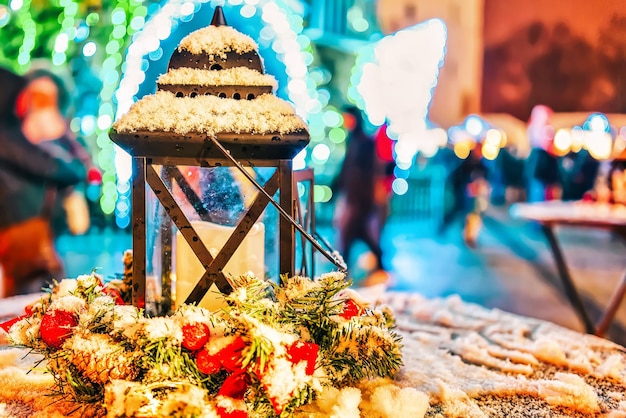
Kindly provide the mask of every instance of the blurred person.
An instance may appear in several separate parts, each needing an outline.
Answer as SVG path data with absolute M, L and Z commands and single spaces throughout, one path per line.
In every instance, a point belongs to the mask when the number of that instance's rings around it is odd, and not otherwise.
M 49 215 L 58 209 L 54 204 L 54 195 L 65 188 L 75 185 L 87 176 L 85 165 L 62 146 L 60 139 L 66 130 L 52 130 L 54 124 L 47 118 L 40 118 L 37 125 L 25 121 L 28 116 L 23 110 L 27 104 L 23 95 L 27 89 L 26 79 L 6 69 L 0 68 L 0 83 L 3 87 L 0 91 L 0 265 L 2 269 L 2 297 L 39 291 L 53 278 L 63 278 L 63 265 L 54 247 Z M 36 135 L 38 129 L 47 131 L 47 135 Z M 27 130 L 22 130 L 23 124 Z
M 87 184 L 101 184 L 102 176 L 100 171 L 94 164 L 85 144 L 70 129 L 67 115 L 70 104 L 70 93 L 66 82 L 58 75 L 44 68 L 39 68 L 26 73 L 27 86 L 18 98 L 16 113 L 22 122 L 22 130 L 29 140 L 47 148 L 50 139 L 55 139 L 61 147 L 83 163 L 87 170 L 87 175 L 81 182 L 74 186 L 65 188 L 58 194 L 58 202 L 61 207 L 53 213 L 53 228 L 56 236 L 69 232 L 74 235 L 80 235 L 86 233 L 90 225 L 90 215 L 87 201 L 85 196 Z
M 376 132 L 374 136 L 377 166 L 375 172 L 375 181 L 374 185 L 375 189 L 375 203 L 378 216 L 377 225 L 379 229 L 377 232 L 379 240 L 390 211 L 390 202 L 393 191 L 392 186 L 395 178 L 394 171 L 396 165 L 394 155 L 394 151 L 395 141 L 390 138 L 387 134 L 387 124 L 383 124 Z
M 383 264 L 383 253 L 380 243 L 382 224 L 381 210 L 376 199 L 376 188 L 377 176 L 383 166 L 377 154 L 374 138 L 365 132 L 361 113 L 359 109 L 351 106 L 344 111 L 344 124 L 348 132 L 347 147 L 346 154 L 339 173 L 333 185 L 334 194 L 339 195 L 335 210 L 334 222 L 338 230 L 338 250 L 342 255 L 345 261 L 349 266 L 352 248 L 358 240 L 366 244 L 373 256 L 371 264 L 367 269 L 371 276 L 386 276 Z
M 578 200 L 582 199 L 585 193 L 593 188 L 600 164 L 600 162 L 591 156 L 588 150 L 582 149 L 577 152 L 571 151 L 559 159 L 559 168 L 560 180 L 562 188 L 562 200 Z
M 531 150 L 524 167 L 524 173 L 526 181 L 527 193 L 527 200 L 530 202 L 537 202 L 549 200 L 557 200 L 561 198 L 561 189 L 559 179 L 559 166 L 557 156 L 552 152 L 555 130 L 549 121 L 553 112 L 550 108 L 544 105 L 536 105 L 532 110 L 527 129 L 528 138 L 531 146 Z
M 626 204 L 626 162 L 623 155 L 604 164 L 604 170 L 607 173 L 600 173 L 597 175 L 595 188 L 594 192 L 596 200 L 603 200 L 598 198 L 598 194 L 602 194 L 597 189 L 601 187 L 599 183 L 603 182 L 608 196 L 605 202 L 615 203 L 623 205 Z
M 463 206 L 464 216 L 463 239 L 468 246 L 472 248 L 476 247 L 479 234 L 482 227 L 482 216 L 488 206 L 491 192 L 491 188 L 488 178 L 488 169 L 484 161 L 481 150 L 481 144 L 477 143 L 466 158 L 461 163 L 459 168 L 460 174 L 464 184 Z
M 502 148 L 496 160 L 496 169 L 500 171 L 502 176 L 503 182 L 505 188 L 504 195 L 504 203 L 507 204 L 526 200 L 525 194 L 526 192 L 524 174 L 523 176 L 525 159 L 519 156 L 517 149 L 513 144 Z

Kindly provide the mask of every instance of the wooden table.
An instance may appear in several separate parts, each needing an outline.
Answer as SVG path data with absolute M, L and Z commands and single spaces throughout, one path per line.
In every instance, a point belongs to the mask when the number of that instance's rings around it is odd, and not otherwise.
M 619 205 L 615 205 L 576 201 L 567 202 L 559 201 L 547 201 L 549 202 L 526 203 L 515 204 L 510 207 L 511 217 L 537 222 L 540 226 L 549 243 L 565 293 L 569 301 L 583 323 L 587 333 L 603 336 L 611 324 L 623 298 L 626 293 L 626 271 L 611 296 L 601 318 L 596 324 L 590 319 L 586 309 L 582 302 L 577 289 L 572 279 L 560 245 L 554 232 L 554 227 L 560 225 L 594 228 L 609 230 L 626 240 L 626 207 Z

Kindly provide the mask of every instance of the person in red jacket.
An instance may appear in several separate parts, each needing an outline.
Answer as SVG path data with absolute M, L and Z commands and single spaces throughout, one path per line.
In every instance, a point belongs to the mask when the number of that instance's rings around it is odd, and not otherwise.
M 3 296 L 37 291 L 53 278 L 62 278 L 63 272 L 62 263 L 53 248 L 37 241 L 31 242 L 34 232 L 34 219 L 40 218 L 44 211 L 54 211 L 55 207 L 48 207 L 45 203 L 49 190 L 55 193 L 76 184 L 85 179 L 87 174 L 85 165 L 62 145 L 63 132 L 56 138 L 48 138 L 45 146 L 30 140 L 22 130 L 22 122 L 17 115 L 18 98 L 26 87 L 26 79 L 9 70 L 0 68 L 0 83 L 3 87 L 0 91 L 0 265 L 2 269 Z
M 52 224 L 55 236 L 59 236 L 68 232 L 75 235 L 80 235 L 86 233 L 90 225 L 90 215 L 85 193 L 86 184 L 101 184 L 102 176 L 100 171 L 95 165 L 85 145 L 70 129 L 66 111 L 70 106 L 70 94 L 66 83 L 60 76 L 44 68 L 39 68 L 26 73 L 27 85 L 19 95 L 16 106 L 16 112 L 21 121 L 23 132 L 30 141 L 45 148 L 61 146 L 64 150 L 70 153 L 72 158 L 79 159 L 87 169 L 87 176 L 78 184 L 72 187 L 63 188 L 57 196 L 57 207 L 52 216 Z

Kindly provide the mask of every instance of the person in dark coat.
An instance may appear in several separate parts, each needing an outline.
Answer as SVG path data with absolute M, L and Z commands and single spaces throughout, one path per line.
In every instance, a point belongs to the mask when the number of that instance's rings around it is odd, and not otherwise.
M 14 273 L 24 266 L 16 266 L 14 260 L 16 244 L 27 234 L 20 231 L 21 227 L 40 215 L 44 209 L 46 190 L 50 189 L 55 192 L 76 184 L 86 178 L 86 168 L 80 160 L 73 157 L 60 143 L 59 139 L 51 138 L 45 141 L 45 147 L 31 142 L 22 130 L 21 122 L 16 113 L 18 98 L 26 86 L 26 82 L 24 78 L 8 70 L 0 68 L 0 83 L 3 87 L 0 91 L 0 263 L 3 268 L 3 282 L 4 296 L 38 291 L 48 281 L 53 278 L 62 278 L 62 265 L 58 259 L 56 271 L 37 272 L 37 277 L 15 277 Z
M 591 156 L 588 150 L 584 149 L 577 152 L 570 152 L 559 159 L 559 175 L 562 186 L 562 200 L 578 200 L 582 199 L 585 193 L 593 188 L 600 166 L 600 162 Z
M 360 110 L 354 107 L 346 108 L 344 116 L 349 133 L 346 154 L 337 178 L 333 186 L 334 191 L 340 196 L 337 204 L 335 218 L 338 229 L 338 249 L 346 263 L 350 263 L 351 250 L 358 239 L 367 245 L 374 256 L 375 262 L 372 271 L 384 270 L 382 258 L 383 253 L 379 240 L 382 227 L 376 200 L 375 186 L 377 176 L 382 167 L 382 163 L 378 158 L 374 139 L 364 131 Z
M 527 200 L 530 202 L 537 202 L 549 200 L 557 200 L 561 198 L 561 189 L 559 175 L 559 164 L 556 155 L 552 152 L 555 130 L 551 123 L 550 119 L 553 113 L 551 109 L 543 105 L 536 105 L 533 109 L 528 124 L 528 137 L 532 148 L 525 164 L 524 171 L 527 187 Z
M 467 158 L 462 161 L 459 170 L 463 183 L 463 207 L 464 219 L 463 238 L 465 243 L 472 248 L 476 248 L 479 233 L 482 228 L 482 220 L 483 212 L 486 210 L 490 200 L 491 186 L 489 182 L 489 174 L 488 169 L 482 154 L 482 146 L 479 142 L 470 152 Z

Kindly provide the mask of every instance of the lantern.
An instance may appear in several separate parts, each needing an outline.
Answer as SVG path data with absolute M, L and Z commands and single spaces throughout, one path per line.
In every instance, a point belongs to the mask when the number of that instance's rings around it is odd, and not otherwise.
M 272 76 L 266 75 L 254 41 L 226 24 L 222 8 L 217 6 L 210 26 L 194 32 L 183 39 L 171 57 L 167 73 L 159 77 L 157 92 L 140 100 L 115 123 L 110 135 L 113 141 L 133 157 L 132 199 L 133 269 L 132 273 L 133 303 L 139 305 L 146 296 L 147 260 L 154 261 L 146 254 L 156 252 L 161 269 L 161 301 L 158 313 L 166 313 L 172 308 L 171 285 L 172 266 L 176 260 L 176 281 L 192 283 L 185 291 L 178 285 L 177 303 L 200 303 L 215 286 L 223 295 L 232 292 L 231 274 L 242 274 L 241 270 L 228 272 L 228 264 L 244 247 L 261 252 L 263 228 L 258 222 L 268 205 L 273 205 L 278 212 L 279 274 L 294 275 L 296 230 L 341 270 L 346 270 L 342 260 L 325 249 L 294 219 L 298 214 L 292 160 L 309 142 L 308 130 L 291 105 L 271 94 L 276 83 Z M 218 225 L 208 207 L 215 197 L 197 190 L 211 185 L 203 181 L 191 182 L 188 173 L 209 169 L 234 174 L 250 185 L 256 194 L 238 219 L 231 219 L 232 225 Z M 192 260 L 180 255 L 183 249 L 200 262 L 200 278 L 179 277 Z M 274 168 L 273 173 L 263 185 L 250 169 L 261 167 Z M 207 247 L 207 239 L 220 240 L 217 254 Z M 158 241 L 147 230 L 159 223 Z M 243 251 L 243 261 L 253 257 Z M 173 226 L 177 228 L 178 239 L 174 239 Z M 178 251 L 177 257 L 172 256 L 173 250 Z

